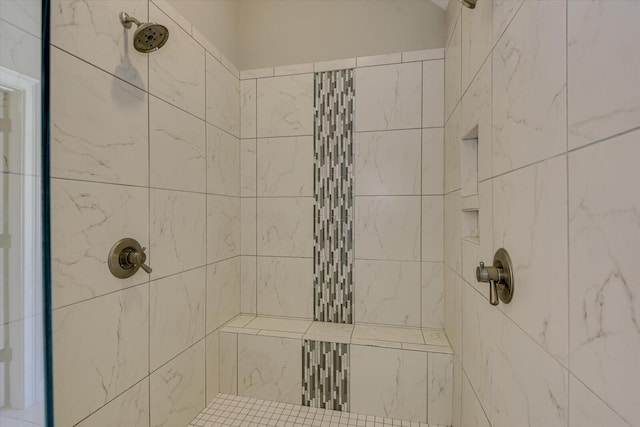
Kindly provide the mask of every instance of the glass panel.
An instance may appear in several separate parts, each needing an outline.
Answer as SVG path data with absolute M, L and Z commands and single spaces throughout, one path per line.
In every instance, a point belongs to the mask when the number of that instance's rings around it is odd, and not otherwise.
M 43 311 L 43 285 L 41 175 L 41 23 L 42 7 L 41 0 L 0 0 L 0 326 L 0 426 L 45 426 L 45 389 Z

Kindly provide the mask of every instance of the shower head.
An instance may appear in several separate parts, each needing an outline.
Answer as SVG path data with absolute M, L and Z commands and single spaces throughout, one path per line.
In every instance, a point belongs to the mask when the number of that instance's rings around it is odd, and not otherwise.
M 476 6 L 477 0 L 459 0 L 464 6 L 470 9 L 474 9 Z
M 158 50 L 167 42 L 169 35 L 168 29 L 162 25 L 154 23 L 142 23 L 135 18 L 130 16 L 125 12 L 120 12 L 120 21 L 125 28 L 130 29 L 133 22 L 138 26 L 134 34 L 134 48 L 138 51 L 144 53 L 149 53 Z

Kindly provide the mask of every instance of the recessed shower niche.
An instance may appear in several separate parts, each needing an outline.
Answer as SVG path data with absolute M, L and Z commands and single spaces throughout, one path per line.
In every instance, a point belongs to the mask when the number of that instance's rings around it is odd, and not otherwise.
M 461 182 L 462 186 L 461 190 L 462 202 L 462 235 L 463 239 L 479 244 L 479 212 L 478 189 L 478 126 L 475 126 L 461 141 Z

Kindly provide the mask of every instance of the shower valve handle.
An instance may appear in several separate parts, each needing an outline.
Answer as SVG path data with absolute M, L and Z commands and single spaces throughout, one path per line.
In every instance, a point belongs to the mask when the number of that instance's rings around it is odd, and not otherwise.
M 480 262 L 476 270 L 476 278 L 478 282 L 489 283 L 490 287 L 489 291 L 489 301 L 491 305 L 498 305 L 500 300 L 504 303 L 509 303 L 513 297 L 514 283 L 512 263 L 508 254 L 505 250 L 501 248 L 495 253 L 493 261 L 493 265 L 487 267 L 484 262 Z
M 149 274 L 153 271 L 146 263 L 147 257 L 145 253 L 146 248 L 141 246 L 135 239 L 129 238 L 124 238 L 117 242 L 111 249 L 108 256 L 108 266 L 112 274 L 116 277 L 124 279 L 133 276 L 140 268 Z

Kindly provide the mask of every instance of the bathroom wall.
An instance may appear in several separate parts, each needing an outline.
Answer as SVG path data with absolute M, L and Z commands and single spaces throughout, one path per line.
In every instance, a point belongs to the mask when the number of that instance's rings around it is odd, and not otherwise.
M 633 40 L 638 38 L 639 3 L 631 1 L 566 1 L 480 0 L 475 10 L 463 9 L 457 1 L 448 2 L 445 65 L 445 328 L 455 352 L 454 426 L 639 426 L 640 337 L 637 324 L 639 286 L 637 260 L 640 237 L 637 159 L 640 154 L 640 88 L 635 82 L 640 66 Z M 474 269 L 480 259 L 490 263 L 496 248 L 507 248 L 515 265 L 515 292 L 512 304 L 493 307 L 488 304 L 488 284 L 475 282 Z
M 354 256 L 354 323 L 436 328 L 443 327 L 443 134 L 444 61 L 439 49 L 388 55 L 245 71 L 241 71 L 241 169 L 240 190 L 241 196 L 242 312 L 261 315 L 314 318 L 314 160 L 314 72 L 354 67 L 355 105 L 355 129 L 353 146 L 354 202 L 353 232 Z
M 280 65 L 289 65 L 357 56 L 381 54 L 413 50 L 444 47 L 444 10 L 429 0 L 304 0 L 168 0 L 181 13 L 226 56 L 242 69 L 249 69 Z
M 194 26 L 206 39 L 215 44 L 222 54 L 235 64 L 241 66 L 239 59 L 238 38 L 238 15 L 240 0 L 169 0 L 170 4 Z
M 238 56 L 240 69 L 247 69 L 322 61 L 359 56 L 385 54 L 397 52 L 444 47 L 444 10 L 429 0 L 344 0 L 340 1 L 326 0 L 240 0 L 238 6 Z
M 54 0 L 52 5 L 51 150 L 53 299 L 54 389 L 56 426 L 185 426 L 218 391 L 218 327 L 240 311 L 239 87 L 238 70 L 165 2 L 141 0 L 124 2 Z M 141 270 L 129 279 L 117 279 L 110 274 L 106 261 L 111 246 L 124 237 L 133 237 L 147 248 L 150 276 Z M 140 54 L 132 48 L 133 30 L 125 31 L 117 18 L 121 9 L 142 20 L 164 23 L 171 33 L 167 45 L 153 54 Z

